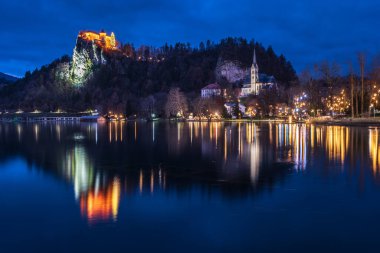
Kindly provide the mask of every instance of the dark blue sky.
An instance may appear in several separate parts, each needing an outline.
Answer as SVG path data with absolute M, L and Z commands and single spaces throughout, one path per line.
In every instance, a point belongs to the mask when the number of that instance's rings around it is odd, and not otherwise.
M 174 1 L 164 0 L 93 0 L 89 1 L 65 0 L 33 0 L 27 1 L 13 0 L 11 1 L 2 1 L 0 11 L 1 32 L 0 49 L 0 72 L 22 76 L 26 70 L 32 70 L 65 54 L 71 55 L 78 31 L 84 29 L 114 31 L 118 40 L 133 43 L 137 46 L 141 44 L 160 46 L 166 42 L 173 43 L 178 41 L 191 43 L 197 46 L 200 42 L 208 39 L 216 41 L 228 36 L 241 36 L 249 39 L 254 38 L 265 46 L 272 45 L 276 53 L 283 53 L 293 64 L 297 72 L 325 59 L 334 60 L 344 65 L 350 60 L 356 61 L 356 52 L 365 51 L 369 56 L 377 54 L 380 40 L 380 1 L 339 0 L 277 0 L 234 0 L 178 0 Z

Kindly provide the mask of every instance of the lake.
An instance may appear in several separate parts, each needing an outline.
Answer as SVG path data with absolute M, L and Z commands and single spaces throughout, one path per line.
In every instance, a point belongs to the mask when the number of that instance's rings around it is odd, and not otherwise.
M 380 220 L 380 128 L 370 127 L 322 126 L 296 124 L 262 123 L 183 122 L 177 123 L 157 122 L 67 123 L 0 123 L 0 252 L 235 252 L 378 252 Z

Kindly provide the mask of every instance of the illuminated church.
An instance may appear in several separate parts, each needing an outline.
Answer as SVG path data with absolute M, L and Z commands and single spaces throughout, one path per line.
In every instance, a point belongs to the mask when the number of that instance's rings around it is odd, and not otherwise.
M 250 95 L 257 95 L 259 94 L 261 90 L 266 89 L 272 88 L 272 87 L 276 86 L 276 81 L 274 77 L 273 76 L 269 76 L 265 74 L 259 74 L 259 70 L 258 65 L 256 59 L 256 54 L 254 49 L 252 67 L 251 65 L 250 73 L 245 80 L 243 84 L 243 86 L 241 90 L 240 97 L 244 97 Z

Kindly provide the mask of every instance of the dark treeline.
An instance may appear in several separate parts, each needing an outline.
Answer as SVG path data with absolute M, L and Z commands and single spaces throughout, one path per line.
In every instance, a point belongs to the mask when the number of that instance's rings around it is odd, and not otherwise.
M 251 67 L 254 47 L 257 55 L 260 72 L 273 75 L 282 86 L 288 88 L 298 79 L 290 62 L 282 55 L 277 56 L 271 47 L 266 48 L 253 40 L 249 42 L 242 38 L 226 38 L 217 43 L 208 41 L 200 43 L 199 47 L 193 49 L 189 44 L 179 43 L 172 45 L 165 45 L 157 50 L 147 47 L 136 49 L 131 45 L 127 44 L 121 47 L 121 52 L 106 55 L 108 64 L 94 66 L 91 78 L 79 88 L 73 86 L 65 76 L 69 76 L 71 60 L 70 56 L 65 56 L 32 72 L 26 72 L 25 77 L 13 84 L 0 89 L 0 103 L 1 109 L 12 109 L 51 111 L 62 109 L 68 111 L 74 111 L 90 109 L 97 109 L 104 112 L 111 110 L 128 114 L 135 114 L 145 109 L 143 105 L 154 103 L 157 113 L 162 114 L 168 91 L 173 87 L 177 87 L 186 94 L 189 100 L 194 99 L 200 94 L 200 89 L 209 83 L 215 82 L 215 70 L 218 59 L 229 60 L 240 62 L 243 68 Z

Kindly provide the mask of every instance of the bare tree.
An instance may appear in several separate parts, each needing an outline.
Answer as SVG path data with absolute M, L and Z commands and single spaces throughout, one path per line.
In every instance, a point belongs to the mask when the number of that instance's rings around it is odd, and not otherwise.
M 380 83 L 380 54 L 378 55 L 376 55 L 372 61 L 370 75 L 371 80 L 375 83 Z
M 355 79 L 354 78 L 355 88 L 355 102 L 356 100 L 355 106 L 356 104 L 355 108 L 356 106 L 356 116 L 359 116 L 359 100 L 358 96 L 359 90 L 358 85 Z
M 195 98 L 192 102 L 192 104 L 193 110 L 196 116 L 202 116 L 204 112 L 205 106 L 204 99 L 200 98 L 202 97 L 199 97 Z
M 181 92 L 179 88 L 171 88 L 168 95 L 167 100 L 165 107 L 165 113 L 167 117 L 180 115 L 183 116 L 184 114 L 188 109 L 188 105 L 187 100 L 183 92 Z
M 333 87 L 334 84 L 338 76 L 340 71 L 340 67 L 336 62 L 332 62 L 331 65 L 328 61 L 324 61 L 317 65 L 315 66 L 315 70 L 320 73 L 321 77 L 326 83 L 329 87 Z
M 149 117 L 150 117 L 152 113 L 155 113 L 155 98 L 151 95 L 147 97 L 140 100 L 140 110 L 144 116 Z
M 339 74 L 340 70 L 340 66 L 335 62 L 331 63 L 331 65 L 328 61 L 324 61 L 317 65 L 315 67 L 315 71 L 320 73 L 321 78 L 327 86 L 329 103 L 332 104 L 333 92 L 333 90 L 336 84 Z
M 306 91 L 307 97 L 308 95 L 309 106 L 308 110 L 313 113 L 310 115 L 316 115 L 317 111 L 323 107 L 321 97 L 321 88 L 319 82 L 313 79 L 313 75 L 309 69 L 305 69 L 307 70 L 302 71 L 299 77 L 300 83 L 302 87 L 301 91 L 298 91 L 297 94 L 298 94 L 302 91 Z
M 365 54 L 361 52 L 359 53 L 358 54 L 358 60 L 360 69 L 361 83 L 361 114 L 365 113 L 364 112 L 364 78 L 365 60 Z
M 352 63 L 349 63 L 350 79 L 350 88 L 351 92 L 350 93 L 351 97 L 350 102 L 351 100 L 351 117 L 353 118 L 355 117 L 354 104 L 354 75 L 353 70 Z

